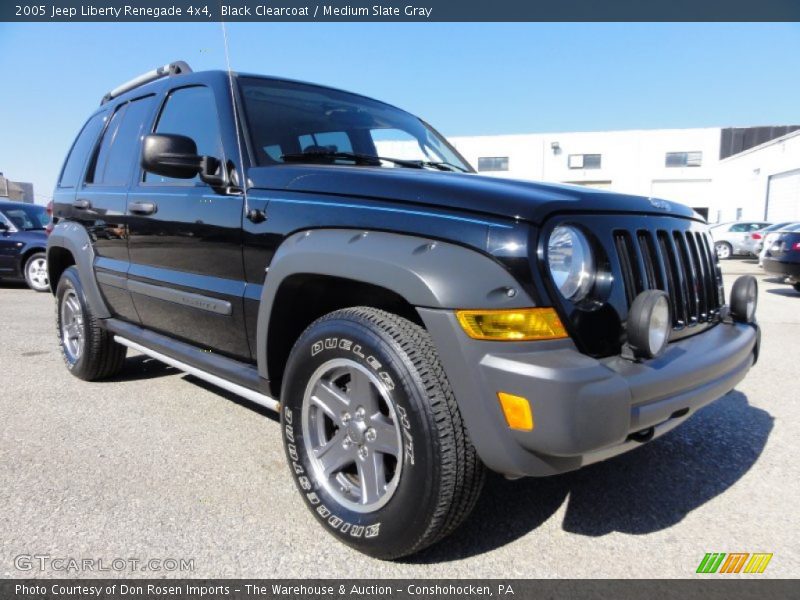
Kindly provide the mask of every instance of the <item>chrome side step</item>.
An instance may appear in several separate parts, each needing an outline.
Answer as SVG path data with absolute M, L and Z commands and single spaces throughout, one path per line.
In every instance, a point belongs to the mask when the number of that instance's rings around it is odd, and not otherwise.
M 115 335 L 114 339 L 117 343 L 121 344 L 184 372 L 199 378 L 221 388 L 236 394 L 259 405 L 279 413 L 280 404 L 277 400 L 192 366 L 188 364 L 141 345 L 119 335 Z

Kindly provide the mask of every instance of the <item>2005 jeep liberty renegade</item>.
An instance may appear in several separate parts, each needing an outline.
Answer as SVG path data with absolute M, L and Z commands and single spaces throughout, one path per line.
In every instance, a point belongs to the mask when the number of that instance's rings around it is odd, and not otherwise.
M 732 390 L 758 358 L 755 278 L 740 277 L 726 305 L 719 266 L 702 218 L 683 205 L 583 188 L 480 177 L 442 136 L 419 118 L 382 102 L 330 88 L 274 78 L 219 72 L 196 73 L 177 61 L 110 91 L 79 133 L 62 168 L 54 199 L 56 225 L 48 242 L 48 273 L 57 302 L 57 330 L 66 367 L 77 377 L 95 381 L 118 373 L 129 347 L 280 412 L 286 457 L 301 497 L 325 529 L 341 541 L 371 556 L 394 559 L 420 550 L 450 534 L 471 511 L 480 492 L 486 467 L 510 477 L 555 475 L 628 451 L 671 430 L 700 408 Z

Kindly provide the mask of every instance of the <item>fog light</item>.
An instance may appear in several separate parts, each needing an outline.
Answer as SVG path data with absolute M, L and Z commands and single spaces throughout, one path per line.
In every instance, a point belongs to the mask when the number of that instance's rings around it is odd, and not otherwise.
M 628 345 L 635 358 L 654 358 L 663 352 L 667 345 L 672 325 L 668 295 L 664 292 L 659 290 L 649 290 L 641 293 L 634 299 L 629 312 L 627 323 Z
M 526 398 L 498 391 L 497 395 L 501 405 L 508 426 L 513 429 L 527 431 L 531 431 L 534 427 L 533 417 L 529 402 Z
M 553 308 L 536 308 L 501 310 L 458 310 L 456 315 L 460 324 L 470 338 L 482 340 L 515 341 L 547 340 L 567 337 L 567 333 L 557 314 Z
M 731 294 L 731 298 L 730 305 L 732 318 L 738 322 L 751 323 L 755 322 L 755 316 L 757 305 L 758 289 L 756 277 L 745 275 L 739 277 L 734 283 Z

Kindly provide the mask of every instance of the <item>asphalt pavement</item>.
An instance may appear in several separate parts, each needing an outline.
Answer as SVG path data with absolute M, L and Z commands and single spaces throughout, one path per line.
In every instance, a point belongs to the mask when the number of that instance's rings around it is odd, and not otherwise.
M 736 390 L 702 410 L 675 431 L 628 454 L 573 473 L 550 478 L 510 481 L 491 475 L 473 516 L 448 540 L 400 563 L 370 559 L 340 544 L 322 530 L 299 498 L 286 465 L 275 415 L 142 355 L 130 355 L 123 373 L 111 381 L 87 383 L 71 377 L 62 363 L 55 335 L 53 297 L 12 284 L 0 284 L 0 572 L 6 577 L 86 577 L 114 575 L 133 577 L 493 577 L 691 577 L 706 552 L 768 552 L 774 555 L 763 577 L 794 577 L 800 573 L 800 460 L 800 411 L 798 390 L 800 345 L 800 293 L 761 272 L 751 260 L 725 261 L 726 285 L 741 273 L 757 274 L 761 288 L 758 317 L 763 329 L 762 358 Z

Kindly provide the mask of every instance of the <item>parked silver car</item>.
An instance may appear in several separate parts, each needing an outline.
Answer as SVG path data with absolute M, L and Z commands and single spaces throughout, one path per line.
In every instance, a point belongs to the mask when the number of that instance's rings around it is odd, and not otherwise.
M 746 253 L 744 243 L 751 233 L 768 226 L 773 223 L 761 221 L 739 221 L 735 222 L 719 224 L 710 228 L 710 233 L 714 241 L 715 249 L 719 259 L 728 259 L 735 255 L 740 255 Z

